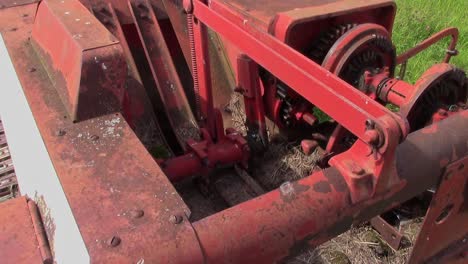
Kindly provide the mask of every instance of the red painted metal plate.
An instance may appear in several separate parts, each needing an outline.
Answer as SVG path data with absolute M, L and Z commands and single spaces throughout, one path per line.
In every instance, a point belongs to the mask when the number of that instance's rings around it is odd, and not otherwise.
M 18 6 L 14 8 L 10 8 L 2 9 L 0 7 L 0 32 L 14 31 L 24 23 L 32 23 L 34 20 L 35 13 L 37 9 L 37 3 L 33 3 L 33 4 Z
M 0 262 L 5 263 L 3 264 L 13 263 L 17 264 L 42 263 L 42 258 L 39 249 L 39 247 L 32 222 L 26 199 L 25 197 L 20 197 L 0 204 Z
M 434 196 L 425 218 L 423 227 L 422 227 L 411 255 L 409 263 L 448 263 L 447 258 L 456 258 L 467 260 L 468 238 L 468 157 L 466 157 L 448 166 L 439 187 Z M 461 241 L 458 243 L 454 242 Z
M 176 261 L 175 257 L 181 248 L 191 257 L 185 263 L 200 262 L 202 257 L 198 241 L 192 228 L 185 216 L 190 214 L 190 211 L 152 157 L 146 150 L 119 112 L 75 124 L 66 115 L 66 110 L 41 63 L 36 56 L 28 40 L 32 25 L 18 20 L 18 30 L 5 32 L 3 37 L 38 127 L 86 246 L 92 263 L 170 263 Z M 54 250 L 54 228 L 46 226 L 52 250 Z M 174 224 L 169 221 L 171 215 L 179 215 L 185 220 L 179 224 Z M 135 217 L 134 210 L 143 210 L 143 216 Z M 120 243 L 111 242 L 113 237 L 119 237 Z M 47 203 L 41 206 L 41 212 L 47 209 Z M 58 133 L 61 129 L 66 133 Z
M 244 14 L 249 14 L 251 18 L 255 18 L 261 21 L 266 24 L 269 24 L 270 21 L 277 13 L 291 11 L 291 10 L 314 6 L 315 7 L 320 6 L 324 6 L 331 3 L 346 2 L 342 0 L 292 0 L 288 1 L 278 0 L 273 1 L 269 0 L 259 0 L 255 1 L 245 0 L 222 0 L 225 4 L 239 11 Z
M 369 1 L 353 0 L 292 0 L 288 1 L 278 0 L 273 1 L 269 0 L 259 0 L 255 1 L 245 0 L 222 0 L 222 2 L 236 10 L 247 18 L 255 20 L 268 26 L 279 13 L 287 13 L 287 16 L 292 17 L 292 20 L 301 20 L 305 18 L 312 19 L 310 18 L 321 16 L 322 18 L 324 14 L 342 14 L 344 10 L 363 9 L 366 7 L 392 3 L 392 1 L 386 0 L 373 0 Z

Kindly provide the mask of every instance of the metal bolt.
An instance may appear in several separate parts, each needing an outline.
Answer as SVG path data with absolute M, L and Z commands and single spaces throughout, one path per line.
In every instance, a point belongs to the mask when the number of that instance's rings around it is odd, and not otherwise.
M 378 144 L 379 142 L 379 134 L 377 130 L 373 129 L 369 130 L 367 130 L 364 135 L 364 141 L 369 144 L 374 145 Z
M 56 131 L 56 136 L 59 136 L 60 137 L 65 135 L 66 133 L 66 131 L 62 129 L 60 129 Z
M 317 141 L 313 140 L 302 140 L 301 143 L 301 147 L 304 154 L 308 156 L 310 155 L 318 148 L 319 144 Z
M 234 88 L 234 91 L 238 93 L 242 94 L 246 91 L 241 87 L 238 86 Z
M 449 107 L 449 111 L 452 112 L 457 112 L 458 110 L 458 106 L 456 105 L 452 105 Z
M 108 241 L 109 242 L 107 242 L 110 247 L 118 247 L 116 246 L 120 245 L 121 241 L 120 237 L 116 236 L 112 236 Z
M 90 135 L 90 139 L 93 141 L 97 141 L 99 138 L 100 137 L 96 135 L 92 135 L 91 137 Z
M 202 159 L 202 164 L 207 167 L 211 166 L 210 165 L 210 160 L 206 157 Z
M 446 110 L 444 109 L 439 109 L 438 112 L 439 115 L 444 116 L 448 116 L 448 114 Z
M 459 51 L 455 49 L 453 50 L 449 50 L 445 51 L 448 52 L 446 53 L 452 56 L 457 56 L 459 53 Z
M 144 211 L 142 210 L 133 210 L 129 212 L 130 217 L 134 219 L 140 218 L 144 216 Z
M 248 145 L 244 145 L 243 147 L 243 151 L 246 152 L 250 152 L 250 147 Z
M 354 174 L 359 175 L 363 175 L 365 172 L 365 170 L 357 165 L 353 165 L 355 166 L 352 166 L 351 171 Z
M 374 129 L 375 127 L 375 122 L 373 120 L 367 119 L 369 120 L 366 120 L 365 124 L 367 129 Z
M 181 216 L 177 215 L 171 215 L 169 219 L 170 223 L 175 224 L 180 224 L 183 220 L 183 218 Z

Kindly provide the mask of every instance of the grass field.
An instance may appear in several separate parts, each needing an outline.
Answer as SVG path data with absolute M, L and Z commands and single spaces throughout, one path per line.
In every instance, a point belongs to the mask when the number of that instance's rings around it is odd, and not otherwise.
M 396 0 L 398 9 L 394 29 L 393 41 L 397 48 L 398 54 L 414 46 L 421 41 L 435 33 L 447 27 L 458 27 L 460 31 L 460 39 L 457 48 L 460 54 L 452 59 L 451 63 L 463 69 L 468 70 L 468 0 Z M 441 61 L 445 55 L 445 51 L 449 42 L 448 40 L 436 45 L 412 59 L 409 63 L 405 80 L 415 82 L 423 72 L 431 66 Z

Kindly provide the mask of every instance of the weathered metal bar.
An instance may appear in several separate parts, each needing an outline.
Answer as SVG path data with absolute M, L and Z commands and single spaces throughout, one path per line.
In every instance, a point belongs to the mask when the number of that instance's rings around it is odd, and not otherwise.
M 145 54 L 147 59 L 165 110 L 172 127 L 181 147 L 185 149 L 187 140 L 192 138 L 197 139 L 199 138 L 198 128 L 196 120 L 192 112 L 173 61 L 163 34 L 155 13 L 150 3 L 144 0 L 141 0 L 133 2 L 129 2 L 130 10 L 135 21 L 138 32 L 141 39 Z
M 412 134 L 397 148 L 394 173 L 401 179 L 400 184 L 380 196 L 355 204 L 350 203 L 350 192 L 341 174 L 334 167 L 317 173 L 297 182 L 284 184 L 281 188 L 265 195 L 194 223 L 194 227 L 204 251 L 207 263 L 230 262 L 240 263 L 259 262 L 271 263 L 295 253 L 305 245 L 316 246 L 347 230 L 352 224 L 363 221 L 379 214 L 399 203 L 403 202 L 437 184 L 447 165 L 467 155 L 468 151 L 468 110 L 460 114 Z M 223 239 L 219 239 L 221 234 L 227 234 Z M 407 162 L 410 156 L 413 162 Z M 455 135 L 452 131 L 459 131 Z M 248 250 L 249 254 L 244 253 Z
M 93 12 L 96 17 L 114 36 L 118 38 L 126 59 L 128 67 L 128 72 L 129 76 L 126 81 L 127 88 L 124 95 L 123 102 L 123 107 L 122 111 L 127 121 L 140 139 L 148 149 L 160 148 L 164 147 L 169 153 L 171 149 L 164 136 L 155 114 L 153 106 L 143 85 L 142 79 L 124 32 L 117 16 L 116 11 L 111 3 L 107 4 L 100 4 L 92 8 Z
M 46 232 L 43 225 L 38 207 L 33 201 L 29 200 L 27 203 L 31 217 L 34 230 L 38 243 L 38 247 L 41 254 L 43 260 L 43 264 L 49 264 L 53 263 L 53 260 L 50 248 L 48 242 Z
M 205 24 L 199 23 L 198 19 L 191 15 L 188 18 L 188 29 L 191 42 L 192 70 L 194 82 L 194 86 L 198 85 L 197 97 L 199 101 L 197 103 L 199 108 L 201 122 L 208 130 L 211 136 L 214 138 L 216 137 L 216 126 L 215 121 L 213 95 L 211 74 L 210 72 L 211 68 L 210 57 L 208 47 L 208 29 Z
M 421 52 L 433 45 L 437 43 L 441 40 L 447 37 L 451 37 L 451 41 L 448 47 L 446 56 L 444 58 L 443 62 L 448 63 L 452 56 L 457 56 L 456 46 L 458 41 L 459 35 L 459 30 L 456 28 L 447 28 L 435 34 L 423 41 L 418 44 L 414 47 L 408 50 L 401 54 L 397 58 L 397 64 L 401 64 L 407 61 Z
M 260 85 L 259 72 L 258 65 L 247 56 L 241 54 L 237 59 L 238 70 L 237 70 L 238 88 L 244 97 L 244 101 L 246 117 L 246 124 L 248 131 L 248 136 L 253 141 L 257 142 L 263 147 L 267 145 L 268 139 L 268 135 L 266 126 L 265 115 L 262 93 L 262 88 Z

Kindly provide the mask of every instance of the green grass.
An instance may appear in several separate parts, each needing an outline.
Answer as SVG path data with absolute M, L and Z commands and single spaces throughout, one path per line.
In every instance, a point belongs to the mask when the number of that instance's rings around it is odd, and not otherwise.
M 457 49 L 460 52 L 458 56 L 452 58 L 451 63 L 464 70 L 468 70 L 468 0 L 396 0 L 397 4 L 397 14 L 393 32 L 393 41 L 397 48 L 397 53 L 400 54 L 435 33 L 447 27 L 457 27 L 460 32 L 460 37 Z M 435 64 L 442 61 L 449 41 L 447 40 L 433 46 L 415 57 L 409 61 L 405 80 L 413 83 L 430 67 Z

